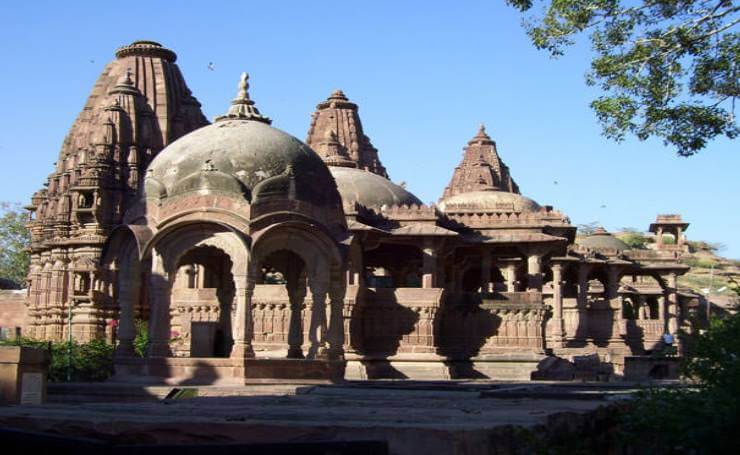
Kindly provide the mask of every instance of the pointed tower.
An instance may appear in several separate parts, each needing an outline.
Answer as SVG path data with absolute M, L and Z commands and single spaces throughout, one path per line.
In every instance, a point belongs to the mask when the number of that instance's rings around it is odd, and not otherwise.
M 328 99 L 318 104 L 316 110 L 313 114 L 306 142 L 310 146 L 331 166 L 355 167 L 388 178 L 388 174 L 379 159 L 378 152 L 364 133 L 358 112 L 358 106 L 350 101 L 341 90 L 335 90 Z
M 508 168 L 499 157 L 495 143 L 488 135 L 485 130 L 485 126 L 481 124 L 479 131 L 468 143 L 464 150 L 463 160 L 456 168 L 449 184 L 445 189 L 442 199 L 468 192 L 493 190 L 520 194 L 518 186 L 511 177 Z
M 58 339 L 66 335 L 65 319 L 71 304 L 79 314 L 78 324 L 72 328 L 77 339 L 97 338 L 105 327 L 105 309 L 94 299 L 101 294 L 94 291 L 102 272 L 91 269 L 91 264 L 97 264 L 107 235 L 122 221 L 123 214 L 136 198 L 148 164 L 165 146 L 185 134 L 207 124 L 198 102 L 191 94 L 177 66 L 175 53 L 152 41 L 138 41 L 117 50 L 115 59 L 106 66 L 94 86 L 82 111 L 72 125 L 62 145 L 55 171 L 50 175 L 44 189 L 35 194 L 28 208 L 33 214 L 29 227 L 32 234 L 31 256 L 32 267 L 29 275 L 31 336 L 41 339 Z M 39 312 L 39 304 L 53 310 Z

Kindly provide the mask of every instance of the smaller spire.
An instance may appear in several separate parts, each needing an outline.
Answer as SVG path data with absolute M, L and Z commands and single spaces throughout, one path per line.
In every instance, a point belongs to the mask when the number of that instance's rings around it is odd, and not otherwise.
M 493 144 L 492 140 L 485 130 L 485 125 L 481 122 L 478 133 L 469 141 L 469 144 L 479 143 L 486 144 Z
M 256 107 L 254 102 L 250 99 L 248 91 L 249 87 L 248 81 L 249 75 L 245 72 L 241 74 L 237 96 L 232 100 L 230 109 L 223 115 L 216 118 L 215 122 L 226 120 L 248 120 L 259 121 L 264 123 L 271 124 L 271 120 L 267 117 L 263 116 Z
M 112 94 L 128 94 L 133 95 L 140 94 L 140 92 L 136 86 L 132 78 L 132 71 L 130 66 L 119 79 L 115 86 L 107 93 Z
M 341 89 L 337 89 L 332 93 L 328 99 L 329 100 L 348 101 L 348 99 Z

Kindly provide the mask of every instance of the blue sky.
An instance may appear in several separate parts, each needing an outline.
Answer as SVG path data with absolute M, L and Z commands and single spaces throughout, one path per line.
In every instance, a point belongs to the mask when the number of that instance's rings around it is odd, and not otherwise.
M 721 139 L 693 158 L 679 158 L 659 141 L 614 143 L 604 139 L 588 105 L 597 93 L 583 84 L 590 56 L 587 43 L 572 48 L 565 57 L 555 60 L 532 47 L 520 25 L 520 16 L 501 0 L 460 2 L 410 1 L 171 2 L 151 1 L 143 2 L 14 2 L 4 5 L 0 41 L 2 56 L 0 118 L 0 201 L 27 202 L 51 171 L 64 137 L 102 69 L 117 47 L 138 39 L 156 40 L 175 51 L 187 82 L 210 119 L 226 110 L 242 71 L 250 72 L 251 94 L 261 111 L 272 118 L 275 126 L 303 139 L 316 104 L 338 87 L 359 105 L 363 123 L 393 181 L 402 181 L 425 202 L 437 201 L 462 155 L 462 149 L 483 121 L 524 194 L 566 212 L 574 223 L 601 222 L 609 231 L 627 227 L 646 229 L 657 213 L 681 213 L 690 224 L 687 237 L 725 244 L 724 255 L 740 259 L 739 143 Z

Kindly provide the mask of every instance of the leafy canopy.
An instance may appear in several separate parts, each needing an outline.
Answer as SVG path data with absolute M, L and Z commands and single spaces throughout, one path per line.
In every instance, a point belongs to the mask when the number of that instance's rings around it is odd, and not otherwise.
M 8 203 L 0 203 L 0 278 L 8 279 L 20 284 L 26 281 L 30 259 L 27 250 L 30 244 L 30 235 L 26 227 L 27 217 L 22 208 Z
M 534 45 L 556 57 L 563 54 L 565 48 L 574 43 L 577 36 L 588 31 L 595 55 L 586 79 L 588 84 L 599 86 L 604 94 L 590 103 L 607 137 L 619 141 L 631 133 L 642 141 L 652 137 L 662 138 L 665 144 L 675 147 L 679 155 L 689 156 L 703 149 L 709 141 L 721 135 L 733 139 L 740 133 L 734 114 L 735 102 L 740 91 L 740 35 L 735 31 L 740 19 L 740 7 L 732 0 L 545 0 L 542 12 L 533 12 L 534 0 L 506 0 L 508 4 L 526 13 L 525 26 Z

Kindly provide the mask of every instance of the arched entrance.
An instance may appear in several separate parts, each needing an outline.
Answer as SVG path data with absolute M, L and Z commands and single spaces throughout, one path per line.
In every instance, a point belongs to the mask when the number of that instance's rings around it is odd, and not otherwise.
M 233 343 L 232 328 L 235 288 L 233 275 L 231 271 L 233 265 L 229 256 L 221 249 L 206 245 L 193 248 L 183 255 L 178 262 L 172 289 L 172 299 L 171 348 L 174 356 L 205 357 L 229 357 Z

